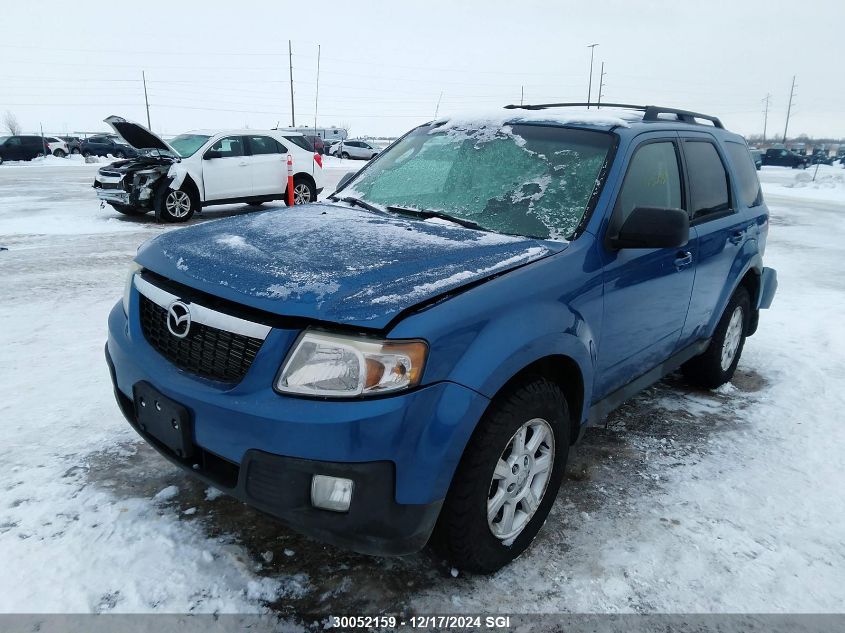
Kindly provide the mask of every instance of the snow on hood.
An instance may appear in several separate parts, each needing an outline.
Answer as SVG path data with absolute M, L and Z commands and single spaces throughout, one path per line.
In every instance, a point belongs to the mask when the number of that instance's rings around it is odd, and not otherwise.
M 113 115 L 106 118 L 104 121 L 111 126 L 114 131 L 124 139 L 128 144 L 136 149 L 154 149 L 172 152 L 176 157 L 178 154 L 173 148 L 158 136 L 146 128 L 139 124 Z
M 566 243 L 483 232 L 456 226 L 332 205 L 312 204 L 220 220 L 166 233 L 144 244 L 136 259 L 144 267 L 180 283 L 249 306 L 273 313 L 382 329 L 401 311 L 467 284 L 509 270 L 566 248 Z

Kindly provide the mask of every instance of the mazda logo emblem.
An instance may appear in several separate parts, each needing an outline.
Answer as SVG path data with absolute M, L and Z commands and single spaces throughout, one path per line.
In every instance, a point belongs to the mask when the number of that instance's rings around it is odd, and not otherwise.
M 168 307 L 166 320 L 168 329 L 173 336 L 180 338 L 184 338 L 189 334 L 191 323 L 191 315 L 189 307 L 184 303 L 177 300 Z

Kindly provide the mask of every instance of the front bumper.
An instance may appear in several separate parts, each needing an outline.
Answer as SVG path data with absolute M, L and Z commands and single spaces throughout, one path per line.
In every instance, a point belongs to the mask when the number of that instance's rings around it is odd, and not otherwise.
M 124 204 L 130 204 L 130 197 L 129 193 L 121 190 L 109 189 L 101 189 L 97 188 L 96 193 L 98 199 L 108 202 L 112 202 Z
M 442 500 L 426 504 L 399 504 L 394 501 L 394 468 L 391 462 L 340 463 L 311 460 L 282 456 L 255 449 L 247 450 L 240 464 L 235 464 L 199 447 L 195 447 L 195 453 L 191 460 L 182 459 L 138 426 L 133 400 L 124 395 L 117 386 L 114 366 L 106 346 L 106 356 L 118 405 L 129 423 L 145 440 L 167 459 L 195 477 L 222 490 L 240 500 L 279 519 L 289 527 L 319 540 L 366 554 L 379 555 L 401 555 L 418 551 L 427 543 L 440 511 Z M 353 501 L 348 512 L 340 513 L 312 507 L 310 495 L 311 479 L 316 474 L 348 478 L 354 482 Z
M 397 396 L 340 402 L 281 396 L 272 390 L 272 381 L 294 335 L 282 330 L 272 330 L 243 380 L 235 386 L 217 384 L 180 370 L 161 357 L 144 339 L 137 318 L 127 319 L 119 302 L 110 314 L 106 353 L 117 400 L 128 421 L 146 440 L 173 463 L 210 484 L 282 520 L 288 526 L 315 538 L 368 554 L 404 554 L 420 549 L 429 537 L 463 449 L 489 401 L 482 396 L 454 383 L 439 383 Z M 134 385 L 143 380 L 190 411 L 193 419 L 193 458 L 184 460 L 138 428 L 132 396 Z M 352 503 L 348 513 L 338 513 L 311 507 L 310 486 L 313 473 L 353 479 L 354 487 Z M 130 314 L 137 314 L 137 292 L 130 297 Z

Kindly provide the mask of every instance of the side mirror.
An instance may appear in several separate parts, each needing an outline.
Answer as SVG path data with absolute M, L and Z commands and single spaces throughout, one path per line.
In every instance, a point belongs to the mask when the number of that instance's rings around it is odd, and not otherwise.
M 208 150 L 203 156 L 204 161 L 205 160 L 217 159 L 223 157 L 222 152 L 218 150 Z
M 337 185 L 336 190 L 338 190 L 345 186 L 349 182 L 350 182 L 357 172 L 351 171 L 345 174 L 340 180 Z
M 681 209 L 648 207 L 635 207 L 624 222 L 617 235 L 610 240 L 611 246 L 617 249 L 628 248 L 672 248 L 684 246 L 689 240 L 689 218 L 686 211 Z

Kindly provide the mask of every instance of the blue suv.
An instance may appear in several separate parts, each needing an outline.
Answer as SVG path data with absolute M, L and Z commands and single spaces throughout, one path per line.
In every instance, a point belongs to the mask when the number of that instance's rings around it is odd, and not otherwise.
M 438 120 L 413 129 L 355 174 L 347 174 L 329 201 L 205 223 L 159 236 L 141 246 L 127 278 L 125 296 L 111 311 L 106 354 L 119 406 L 136 431 L 174 464 L 305 534 L 368 554 L 405 554 L 431 543 L 458 568 L 482 573 L 495 571 L 525 550 L 541 528 L 561 486 L 569 450 L 586 428 L 638 391 L 678 368 L 694 384 L 711 389 L 731 379 L 747 337 L 756 331 L 760 309 L 769 307 L 777 286 L 775 271 L 762 265 L 769 223 L 754 164 L 744 139 L 727 131 L 715 117 L 674 109 L 620 105 L 611 111 L 575 109 L 583 103 L 509 107 L 493 118 Z

